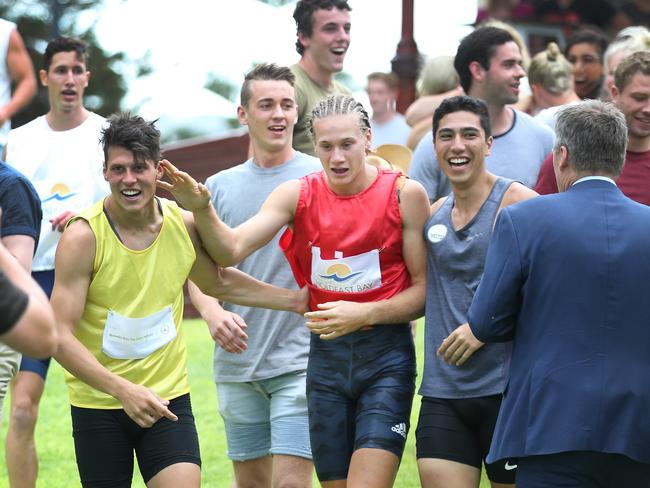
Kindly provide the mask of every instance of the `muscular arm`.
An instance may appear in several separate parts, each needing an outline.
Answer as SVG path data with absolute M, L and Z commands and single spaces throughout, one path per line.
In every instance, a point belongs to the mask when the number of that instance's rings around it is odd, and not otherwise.
M 301 313 L 307 310 L 307 290 L 302 290 L 297 292 L 264 283 L 234 268 L 223 268 L 215 264 L 203 248 L 203 243 L 199 236 L 194 222 L 193 215 L 186 211 L 183 211 L 184 220 L 196 252 L 196 259 L 190 274 L 190 278 L 203 293 L 231 303 L 248 306 L 290 311 Z
M 403 229 L 403 255 L 406 266 L 411 276 L 411 286 L 391 298 L 374 302 L 359 303 L 343 301 L 331 302 L 318 305 L 320 310 L 304 314 L 309 320 L 306 325 L 315 333 L 320 334 L 322 339 L 331 339 L 347 334 L 367 325 L 402 323 L 415 319 L 422 315 L 425 299 L 426 273 L 426 249 L 422 234 L 422 230 L 429 215 L 430 207 L 426 193 L 420 184 L 408 179 L 400 194 L 400 207 Z
M 20 35 L 17 30 L 13 30 L 9 38 L 6 62 L 8 71 L 11 78 L 16 85 L 12 96 L 10 100 L 7 104 L 0 108 L 0 123 L 4 123 L 5 120 L 10 119 L 13 115 L 30 102 L 36 93 L 36 80 L 32 63 L 26 48 Z
M 188 174 L 177 169 L 167 161 L 163 159 L 162 164 L 172 183 L 158 181 L 159 186 L 169 191 L 175 197 L 179 204 L 194 214 L 194 222 L 203 246 L 211 258 L 221 266 L 229 266 L 239 262 L 256 250 L 268 243 L 283 226 L 292 222 L 300 191 L 300 183 L 297 179 L 282 184 L 271 193 L 257 214 L 233 230 L 220 220 L 210 201 L 210 194 L 205 186 L 197 182 Z M 240 303 L 229 299 L 231 303 Z
M 80 220 L 73 223 L 63 234 L 57 248 L 55 265 L 56 273 L 55 283 L 51 299 L 61 340 L 58 352 L 53 356 L 61 365 L 78 379 L 99 390 L 112 396 L 121 402 L 126 413 L 141 427 L 149 427 L 163 416 L 176 421 L 176 416 L 167 409 L 168 402 L 144 386 L 134 384 L 107 370 L 96 358 L 74 335 L 74 331 L 82 316 L 91 279 L 95 252 L 95 237 L 87 222 Z
M 27 307 L 19 319 L 9 331 L 0 336 L 0 340 L 12 348 L 34 357 L 48 357 L 55 352 L 58 341 L 53 314 L 48 299 L 40 287 L 31 277 L 26 269 L 24 263 L 20 263 L 3 244 L 0 244 L 0 268 L 13 284 L 28 295 L 28 302 Z M 31 266 L 31 255 L 27 267 Z

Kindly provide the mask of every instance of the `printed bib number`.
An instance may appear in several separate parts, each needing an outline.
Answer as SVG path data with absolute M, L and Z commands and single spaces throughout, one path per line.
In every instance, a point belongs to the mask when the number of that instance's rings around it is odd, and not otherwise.
M 312 253 L 311 280 L 314 286 L 330 291 L 350 293 L 358 293 L 381 287 L 381 270 L 378 250 L 373 250 L 354 256 L 344 257 L 340 251 L 335 251 L 335 259 L 322 259 L 320 247 L 312 246 Z
M 138 318 L 125 317 L 113 311 L 108 312 L 103 336 L 102 351 L 108 356 L 115 359 L 141 359 L 148 356 L 176 338 L 177 333 L 170 305 L 162 310 L 146 317 Z

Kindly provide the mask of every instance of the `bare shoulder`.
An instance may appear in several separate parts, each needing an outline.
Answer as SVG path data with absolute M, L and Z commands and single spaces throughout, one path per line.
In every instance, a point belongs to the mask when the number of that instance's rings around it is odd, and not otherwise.
M 89 267 L 92 269 L 95 253 L 96 238 L 88 222 L 82 218 L 77 218 L 68 225 L 63 233 L 57 246 L 56 257 L 56 268 L 58 273 L 63 268 L 77 269 L 80 271 L 85 270 Z
M 517 182 L 513 182 L 510 186 L 505 193 L 501 203 L 500 208 L 508 206 L 521 201 L 533 198 L 539 196 L 538 193 L 522 184 Z
M 419 182 L 407 178 L 404 185 L 401 189 L 399 194 L 400 208 L 405 226 L 411 221 L 417 225 L 423 225 L 430 213 L 430 205 L 427 193 L 423 187 Z

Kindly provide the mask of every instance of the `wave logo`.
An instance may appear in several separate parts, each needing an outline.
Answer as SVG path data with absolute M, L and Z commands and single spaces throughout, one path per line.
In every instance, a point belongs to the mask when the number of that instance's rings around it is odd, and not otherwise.
M 352 272 L 351 268 L 345 264 L 339 263 L 328 266 L 325 272 L 327 274 L 321 274 L 319 275 L 321 278 L 334 280 L 339 283 L 345 282 L 363 273 L 364 272 Z
M 52 188 L 50 192 L 51 196 L 48 197 L 41 202 L 45 203 L 53 200 L 60 201 L 64 201 L 76 195 L 78 193 L 71 193 L 67 185 L 60 183 L 56 183 Z

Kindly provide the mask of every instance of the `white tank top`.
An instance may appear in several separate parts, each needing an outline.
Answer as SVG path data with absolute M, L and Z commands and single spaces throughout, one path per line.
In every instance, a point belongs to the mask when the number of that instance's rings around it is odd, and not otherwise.
M 11 79 L 7 67 L 7 54 L 10 36 L 12 32 L 17 27 L 14 23 L 0 18 L 0 107 L 6 105 L 11 99 Z M 0 146 L 4 146 L 11 126 L 8 119 L 0 128 Z

